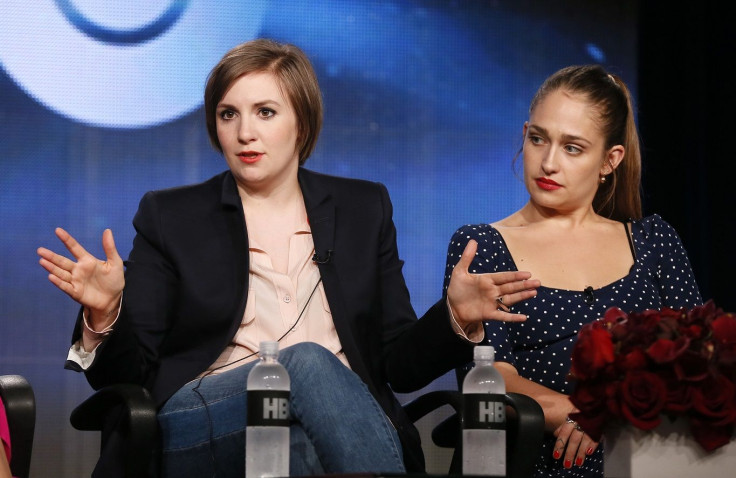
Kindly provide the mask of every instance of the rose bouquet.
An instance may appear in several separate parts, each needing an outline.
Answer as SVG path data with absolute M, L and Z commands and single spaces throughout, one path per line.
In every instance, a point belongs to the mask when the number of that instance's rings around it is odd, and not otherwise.
M 570 415 L 593 439 L 599 441 L 606 427 L 628 423 L 643 430 L 653 429 L 665 418 L 684 417 L 688 422 L 692 436 L 708 453 L 726 444 L 733 438 L 736 421 L 736 314 L 724 312 L 710 301 L 701 306 L 678 310 L 667 308 L 627 314 L 615 307 L 608 310 L 604 317 L 583 327 L 573 349 L 570 376 L 576 383 L 570 400 L 580 411 Z

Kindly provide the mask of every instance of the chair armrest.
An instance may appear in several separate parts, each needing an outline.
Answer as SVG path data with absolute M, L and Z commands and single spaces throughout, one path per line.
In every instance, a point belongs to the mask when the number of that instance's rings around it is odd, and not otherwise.
M 5 406 L 12 443 L 12 450 L 11 471 L 15 477 L 26 478 L 29 474 L 35 428 L 36 410 L 35 396 L 31 384 L 21 375 L 1 375 L 0 380 L 0 398 Z
M 426 393 L 402 406 L 412 422 L 415 422 L 431 412 L 447 405 L 451 406 L 456 412 L 432 429 L 431 436 L 435 445 L 446 448 L 455 448 L 452 457 L 449 471 L 451 475 L 459 475 L 461 467 L 461 454 L 458 446 L 461 442 L 461 431 L 458 417 L 462 415 L 462 404 L 463 400 L 461 392 L 449 390 L 439 390 Z
M 416 398 L 408 403 L 403 405 L 404 410 L 407 414 L 412 422 L 416 422 L 429 413 L 445 405 L 451 405 L 456 412 L 462 412 L 462 393 L 455 391 L 439 390 L 429 392 Z
M 115 407 L 123 405 L 127 417 L 129 417 L 131 428 L 138 430 L 139 425 L 141 431 L 145 433 L 155 433 L 156 427 L 150 428 L 151 424 L 156 425 L 156 406 L 148 391 L 141 386 L 133 384 L 117 384 L 100 389 L 73 410 L 70 417 L 70 422 L 75 429 L 86 431 L 101 431 L 105 427 L 109 412 Z
M 516 393 L 506 393 L 504 399 L 510 413 L 507 417 L 507 478 L 529 478 L 533 476 L 535 463 L 544 438 L 544 414 L 540 405 L 529 396 Z M 450 469 L 450 474 L 461 474 L 462 438 L 462 425 L 461 421 L 463 401 L 462 393 L 458 391 L 434 391 L 421 396 L 403 406 L 412 421 L 416 421 L 432 411 L 446 405 L 451 405 L 456 412 L 435 427 L 432 432 L 432 440 L 438 447 L 455 448 Z
M 122 454 L 121 458 L 126 468 L 125 476 L 146 477 L 158 446 L 157 439 L 158 431 L 157 408 L 149 392 L 141 386 L 133 384 L 115 384 L 98 390 L 73 410 L 70 417 L 70 422 L 75 429 L 87 431 L 102 431 L 101 448 L 102 454 Z M 105 473 L 99 470 L 100 461 L 95 471 L 105 477 Z
M 431 435 L 433 441 L 437 446 L 445 448 L 454 448 L 457 444 L 460 437 L 460 430 L 458 418 L 462 411 L 462 394 L 458 391 L 440 390 L 438 391 L 433 391 L 418 397 L 403 406 L 411 421 L 415 422 L 431 412 L 445 405 L 449 405 L 454 409 L 455 413 L 450 416 L 434 428 Z
M 541 449 L 544 437 L 544 428 L 545 424 L 543 410 L 537 401 L 526 395 L 515 393 L 507 393 L 505 399 L 506 404 L 511 406 L 516 413 L 514 417 L 510 417 L 509 422 L 515 422 L 514 426 L 510 426 L 508 432 L 512 434 L 507 440 L 512 443 L 516 442 L 516 437 L 523 437 L 523 441 L 507 450 L 508 458 L 507 462 L 508 466 L 507 473 L 507 478 L 531 478 L 534 474 L 534 468 Z

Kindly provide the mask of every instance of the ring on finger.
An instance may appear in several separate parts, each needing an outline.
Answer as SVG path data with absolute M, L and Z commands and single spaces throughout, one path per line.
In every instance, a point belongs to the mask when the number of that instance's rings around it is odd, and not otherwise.
M 574 429 L 578 431 L 583 431 L 579 424 L 568 416 L 565 418 L 566 423 L 572 424 L 574 425 Z
M 510 310 L 508 306 L 504 303 L 503 296 L 499 296 L 495 299 L 497 304 L 497 308 L 502 310 L 505 312 L 509 312 Z

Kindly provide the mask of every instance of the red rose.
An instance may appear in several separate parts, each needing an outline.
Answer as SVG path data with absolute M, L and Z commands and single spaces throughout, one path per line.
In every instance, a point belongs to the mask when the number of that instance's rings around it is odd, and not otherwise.
M 706 452 L 711 452 L 729 442 L 733 436 L 735 428 L 733 424 L 728 425 L 714 426 L 711 422 L 700 420 L 696 418 L 690 418 L 690 429 L 694 439 L 701 445 Z
M 640 348 L 635 348 L 619 357 L 617 361 L 617 365 L 620 369 L 625 371 L 641 369 L 645 368 L 648 362 L 646 354 Z
M 736 421 L 736 412 L 735 389 L 734 384 L 722 375 L 719 374 L 715 376 L 710 376 L 702 382 L 693 391 L 693 405 L 694 409 L 712 424 L 718 426 L 732 424 Z
M 707 357 L 700 353 L 690 350 L 685 350 L 680 356 L 674 364 L 674 369 L 679 380 L 698 381 L 705 379 L 709 373 L 709 362 Z
M 610 307 L 599 321 L 604 328 L 610 331 L 614 342 L 620 342 L 626 339 L 629 334 L 628 327 L 628 315 L 620 309 L 616 307 Z
M 667 398 L 667 391 L 664 381 L 655 374 L 647 371 L 637 370 L 627 373 L 621 385 L 621 411 L 625 418 L 638 428 L 645 430 L 654 429 L 661 421 L 659 415 L 663 408 Z
M 594 322 L 583 327 L 579 333 L 577 341 L 574 346 L 572 352 L 571 374 L 578 379 L 587 379 L 595 376 L 614 361 L 614 353 L 613 344 L 609 332 L 599 326 L 593 326 Z
M 736 344 L 736 315 L 729 313 L 720 315 L 714 319 L 711 326 L 713 330 L 714 337 L 718 342 L 722 342 L 732 344 Z
M 686 316 L 686 311 L 682 309 L 675 309 L 665 306 L 658 311 L 658 315 L 663 319 L 667 319 L 671 318 L 678 322 L 682 320 L 682 318 Z
M 617 307 L 611 307 L 604 312 L 604 317 L 600 319 L 600 323 L 606 328 L 610 330 L 613 326 L 617 324 L 626 320 L 628 316 L 624 311 Z
M 697 339 L 702 338 L 704 328 L 701 325 L 693 324 L 690 325 L 685 327 L 682 327 L 680 333 L 692 339 Z
M 659 312 L 659 316 L 660 320 L 658 324 L 659 331 L 658 332 L 658 338 L 673 340 L 680 335 L 682 313 L 671 309 L 663 308 L 663 310 Z
M 712 300 L 711 300 L 700 306 L 696 306 L 684 313 L 683 323 L 688 324 L 706 324 L 716 315 L 722 313 L 721 309 L 717 308 Z
M 655 341 L 646 351 L 648 356 L 652 358 L 656 362 L 662 364 L 671 362 L 681 355 L 686 350 L 690 343 L 690 339 L 686 337 L 680 337 L 675 340 L 663 339 L 662 338 Z
M 602 435 L 604 427 L 610 417 L 606 403 L 606 389 L 607 385 L 599 381 L 595 382 L 589 382 L 579 383 L 570 397 L 570 401 L 580 412 L 570 414 L 570 418 L 576 421 L 585 431 L 590 436 L 595 440 L 599 441 Z
M 726 364 L 731 364 L 736 363 L 736 315 L 732 314 L 725 314 L 717 317 L 712 323 L 713 336 L 720 362 Z
M 651 342 L 653 337 L 658 337 L 660 317 L 654 310 L 647 310 L 640 313 L 635 313 L 629 314 L 628 319 L 614 327 L 611 332 L 615 342 L 620 342 L 623 349 L 628 350 L 632 348 L 646 348 Z
M 614 382 L 606 383 L 605 393 L 606 397 L 606 406 L 610 415 L 617 418 L 621 418 L 623 416 L 620 397 L 621 382 L 618 381 Z
M 693 389 L 690 382 L 680 381 L 672 370 L 660 373 L 660 375 L 666 384 L 667 392 L 667 400 L 664 407 L 664 411 L 681 414 L 688 411 L 692 407 L 693 401 Z

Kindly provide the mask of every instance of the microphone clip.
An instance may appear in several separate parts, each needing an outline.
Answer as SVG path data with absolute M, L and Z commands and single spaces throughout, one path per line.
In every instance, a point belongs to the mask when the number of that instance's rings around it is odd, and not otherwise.
M 317 252 L 315 252 L 312 258 L 312 261 L 317 264 L 326 264 L 330 262 L 333 251 L 334 250 L 327 250 L 324 256 Z
M 594 303 L 595 302 L 594 291 L 593 287 L 591 286 L 587 286 L 583 291 L 584 301 L 585 303 L 590 305 Z

